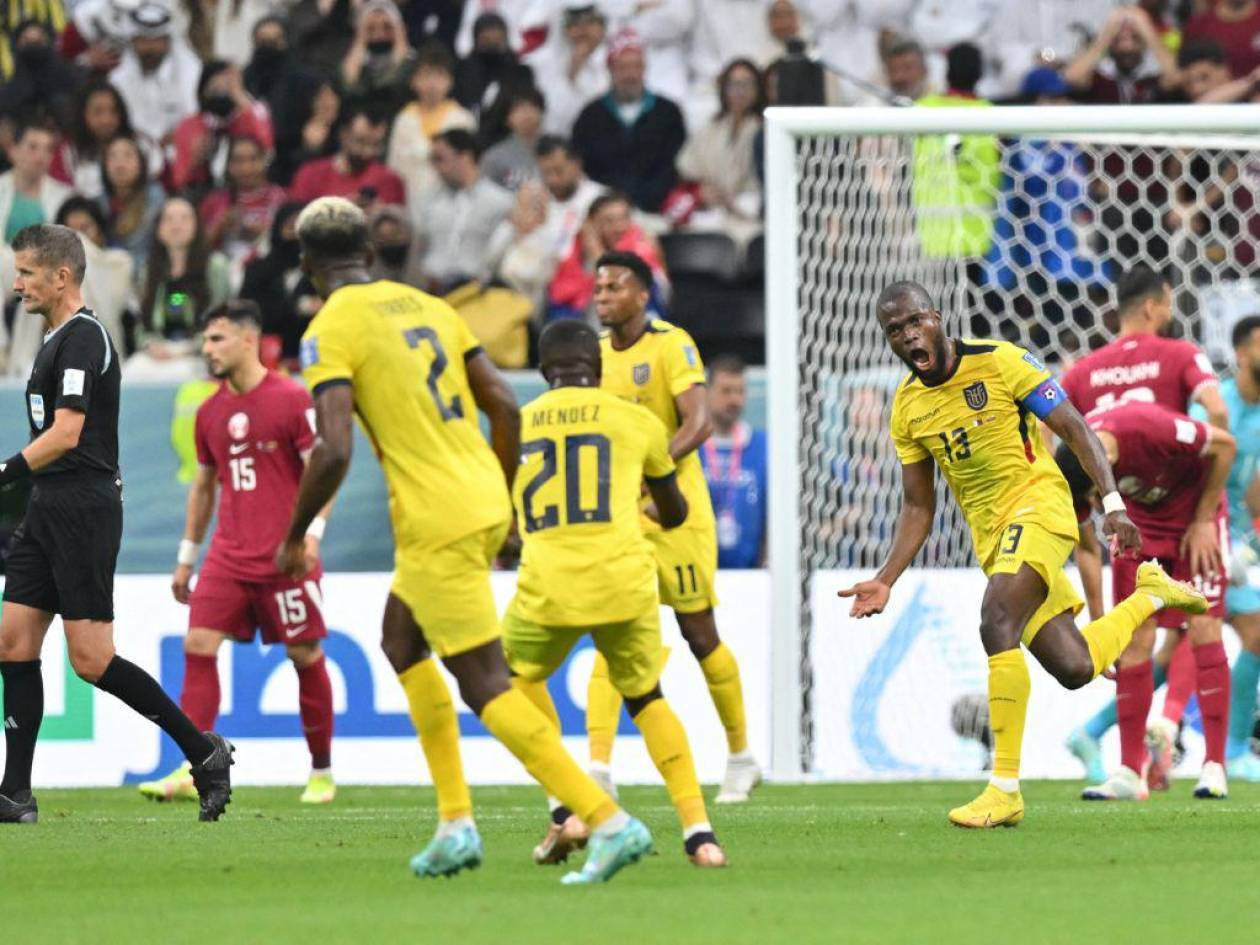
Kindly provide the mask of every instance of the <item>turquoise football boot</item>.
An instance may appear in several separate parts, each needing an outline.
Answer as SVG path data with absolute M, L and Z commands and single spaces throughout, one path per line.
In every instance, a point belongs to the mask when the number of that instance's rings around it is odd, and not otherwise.
M 1066 748 L 1081 762 L 1085 769 L 1085 777 L 1092 784 L 1102 783 L 1107 780 L 1107 773 L 1103 763 L 1099 742 L 1091 736 L 1083 729 L 1077 729 L 1071 733 L 1066 743 Z
M 653 840 L 645 824 L 631 817 L 626 827 L 608 837 L 593 831 L 588 843 L 586 860 L 581 870 L 566 874 L 561 881 L 564 885 L 590 884 L 606 882 L 623 868 L 634 863 L 653 851 Z
M 464 869 L 475 869 L 481 865 L 484 855 L 483 845 L 475 826 L 470 825 L 434 838 L 425 849 L 410 860 L 411 870 L 419 877 L 453 876 Z

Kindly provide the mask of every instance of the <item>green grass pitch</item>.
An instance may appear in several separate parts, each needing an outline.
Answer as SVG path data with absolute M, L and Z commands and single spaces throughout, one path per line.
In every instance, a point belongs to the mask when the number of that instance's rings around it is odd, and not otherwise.
M 599 888 L 561 888 L 562 868 L 535 868 L 528 857 L 543 825 L 539 794 L 523 787 L 474 790 L 488 860 L 481 869 L 449 880 L 418 880 L 406 864 L 432 830 L 432 793 L 418 788 L 344 788 L 333 807 L 303 810 L 294 788 L 239 788 L 223 822 L 199 825 L 193 805 L 163 806 L 146 803 L 129 789 L 40 791 L 41 824 L 0 828 L 0 940 L 25 945 L 40 943 L 311 943 L 503 945 L 707 943 L 1013 943 L 1210 943 L 1216 945 L 1254 941 L 1260 910 L 1260 786 L 1235 785 L 1227 802 L 1194 801 L 1189 781 L 1143 804 L 1089 805 L 1075 799 L 1080 786 L 1069 782 L 1026 782 L 1027 820 L 1018 828 L 980 833 L 949 827 L 947 808 L 970 798 L 978 784 L 766 786 L 745 807 L 710 809 L 733 864 L 724 872 L 698 872 L 684 859 L 673 814 L 661 789 L 627 788 L 622 798 L 654 831 L 659 853 Z

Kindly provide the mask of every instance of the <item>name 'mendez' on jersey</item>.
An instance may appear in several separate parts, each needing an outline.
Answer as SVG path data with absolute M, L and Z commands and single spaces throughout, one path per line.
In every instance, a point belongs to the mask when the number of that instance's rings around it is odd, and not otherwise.
M 1052 533 L 1077 540 L 1078 532 L 1070 494 L 1065 479 L 1042 441 L 1036 420 L 1046 417 L 1067 398 L 1051 374 L 1035 356 L 1008 342 L 984 340 L 959 340 L 955 342 L 957 357 L 953 373 L 938 385 L 929 387 L 913 372 L 900 384 L 892 407 L 891 436 L 902 464 L 910 465 L 931 458 L 938 464 L 970 527 L 976 554 L 982 565 L 991 557 L 1005 528 L 1015 521 L 1038 523 Z
M 675 398 L 694 386 L 707 384 L 704 367 L 694 341 L 686 331 L 665 321 L 650 320 L 644 333 L 634 344 L 623 350 L 614 349 L 610 332 L 601 333 L 602 378 L 601 387 L 624 399 L 646 407 L 663 423 L 670 439 L 676 434 L 681 424 Z M 715 528 L 715 521 L 707 484 L 699 457 L 694 451 L 678 460 L 678 482 L 691 510 L 683 527 Z M 644 517 L 642 524 L 647 530 L 660 529 L 657 524 Z
M 514 610 L 521 618 L 546 626 L 596 626 L 637 618 L 658 605 L 657 570 L 652 549 L 640 525 L 639 500 L 643 479 L 667 479 L 677 471 L 669 452 L 669 437 L 662 422 L 644 407 L 631 404 L 604 389 L 569 387 L 549 391 L 522 408 L 521 464 L 512 492 L 523 543 Z
M 84 413 L 84 422 L 78 444 L 48 466 L 32 473 L 36 480 L 79 474 L 96 474 L 118 477 L 118 423 L 120 399 L 120 371 L 119 358 L 107 331 L 86 306 L 46 336 L 34 362 L 26 389 L 26 398 L 31 441 L 52 426 L 56 409 L 69 408 Z
M 503 472 L 479 428 L 477 411 L 465 364 L 482 350 L 464 321 L 446 302 L 403 284 L 381 280 L 375 282 L 342 286 L 331 294 L 302 337 L 301 354 L 304 378 L 316 397 L 327 385 L 352 384 L 355 410 L 373 444 L 385 472 L 396 547 L 435 548 L 510 519 L 510 504 Z

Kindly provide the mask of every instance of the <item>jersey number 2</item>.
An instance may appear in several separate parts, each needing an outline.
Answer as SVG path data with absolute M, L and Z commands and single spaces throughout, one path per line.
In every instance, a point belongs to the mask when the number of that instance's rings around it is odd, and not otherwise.
M 435 331 L 428 327 L 415 327 L 405 331 L 404 336 L 409 346 L 415 350 L 423 342 L 427 342 L 433 350 L 433 359 L 427 379 L 427 386 L 443 421 L 449 421 L 456 418 L 463 418 L 464 414 L 461 398 L 457 395 L 447 402 L 443 399 L 438 387 L 438 381 L 449 362 L 443 347 Z
M 564 437 L 566 524 L 606 523 L 610 520 L 610 482 L 611 452 L 610 441 L 603 434 L 575 434 Z M 534 512 L 533 501 L 537 491 L 557 473 L 557 443 L 553 439 L 541 438 L 521 443 L 522 459 L 535 453 L 541 454 L 542 466 L 536 475 L 525 487 L 522 493 L 522 503 L 525 515 L 525 531 L 529 533 L 554 527 L 560 524 L 560 508 L 556 505 L 545 506 L 539 515 Z M 594 508 L 584 508 L 581 503 L 581 481 L 580 462 L 582 448 L 594 448 L 596 457 L 597 473 L 596 501 Z

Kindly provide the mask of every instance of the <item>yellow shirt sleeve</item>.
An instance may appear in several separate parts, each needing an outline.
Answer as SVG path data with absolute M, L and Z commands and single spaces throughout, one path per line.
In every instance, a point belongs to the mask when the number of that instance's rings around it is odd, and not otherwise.
M 340 381 L 352 381 L 361 359 L 361 353 L 353 335 L 350 319 L 336 317 L 336 312 L 322 311 L 311 323 L 301 341 L 300 354 L 303 377 L 309 389 L 313 391 L 323 384 Z
M 994 354 L 1000 373 L 1014 400 L 1021 401 L 1036 388 L 1053 375 L 1038 358 L 1021 347 L 1007 343 L 998 345 Z
M 653 479 L 662 479 L 676 472 L 676 466 L 669 450 L 669 434 L 663 423 L 654 415 L 643 409 L 641 422 L 647 434 L 649 443 L 644 465 L 644 476 Z
M 685 330 L 674 328 L 666 338 L 664 361 L 667 369 L 671 396 L 676 397 L 698 384 L 705 385 L 706 379 L 703 364 L 694 341 Z
M 890 423 L 890 431 L 896 452 L 903 465 L 911 465 L 930 458 L 931 454 L 920 444 L 909 435 L 908 429 L 904 421 L 905 411 L 902 398 L 899 393 L 894 401 Z

